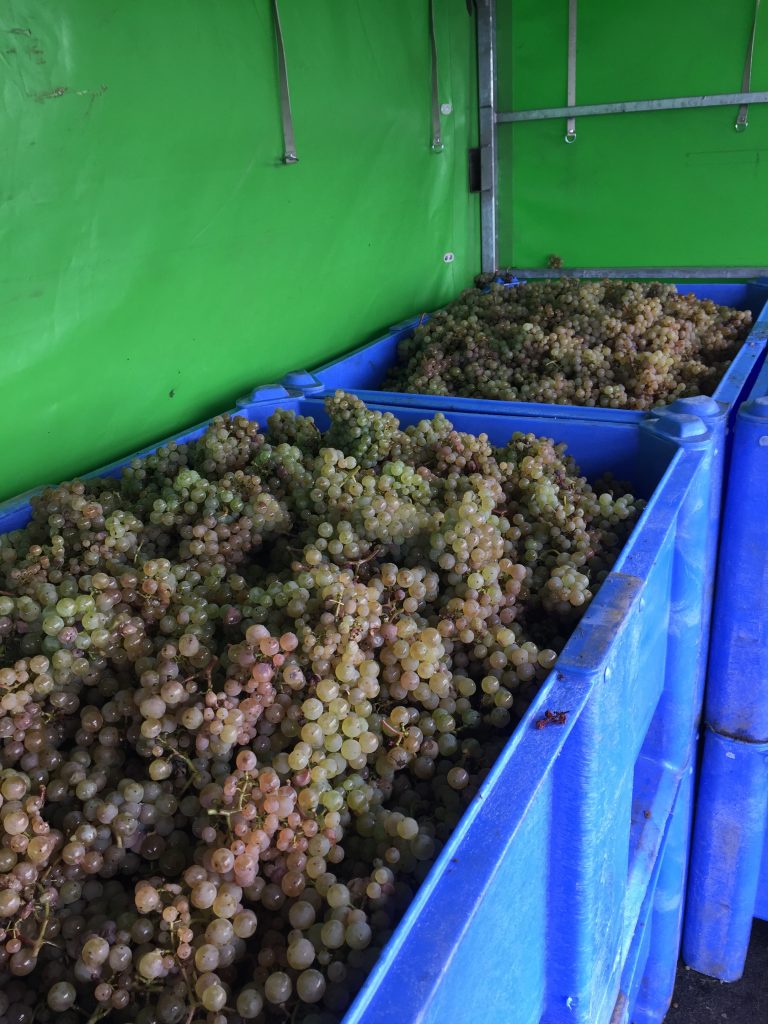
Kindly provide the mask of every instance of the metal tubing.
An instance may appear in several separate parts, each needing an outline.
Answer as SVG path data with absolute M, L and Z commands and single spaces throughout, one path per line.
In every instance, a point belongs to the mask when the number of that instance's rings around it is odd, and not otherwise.
M 497 267 L 497 164 L 496 141 L 496 21 L 495 0 L 477 0 L 477 45 L 481 186 L 480 202 L 481 208 L 481 263 L 483 272 L 492 272 Z
M 553 119 L 666 110 L 703 108 L 710 107 L 768 103 L 768 92 L 746 92 L 685 97 L 638 101 L 545 108 L 511 112 L 500 112 L 496 114 L 496 123 L 512 123 Z
M 672 279 L 676 280 L 693 279 L 742 279 L 768 276 L 768 267 L 751 267 L 688 267 L 568 268 L 551 269 L 535 268 L 507 268 L 521 279 L 554 279 L 564 277 L 591 279 Z

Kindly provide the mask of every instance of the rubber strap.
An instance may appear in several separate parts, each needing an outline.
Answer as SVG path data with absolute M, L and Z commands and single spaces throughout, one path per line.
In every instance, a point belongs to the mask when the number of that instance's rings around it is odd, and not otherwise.
M 431 59 L 432 96 L 432 138 L 431 147 L 433 152 L 442 152 L 444 148 L 441 135 L 441 118 L 439 96 L 439 78 L 438 55 L 436 39 L 434 9 L 434 0 L 429 0 L 429 12 Z
M 742 81 L 742 92 L 750 92 L 751 77 L 754 48 L 756 36 L 757 24 L 761 0 L 755 0 L 755 8 L 751 33 L 748 45 Z M 748 127 L 748 104 L 741 104 L 734 127 L 737 132 L 743 132 Z
M 278 65 L 281 113 L 284 145 L 283 164 L 294 164 L 298 162 L 294 133 L 285 51 L 278 5 L 278 0 L 273 0 L 273 15 L 278 55 Z
M 578 0 L 569 0 L 568 51 L 567 84 L 567 105 L 573 107 L 576 103 L 577 40 L 577 30 Z M 576 138 L 575 117 L 567 118 L 565 141 L 572 144 Z

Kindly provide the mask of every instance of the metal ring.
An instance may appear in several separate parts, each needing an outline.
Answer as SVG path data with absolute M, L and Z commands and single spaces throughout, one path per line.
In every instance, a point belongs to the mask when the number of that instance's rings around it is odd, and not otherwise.
M 568 144 L 573 144 L 576 140 L 576 131 L 567 133 L 564 137 L 564 141 Z

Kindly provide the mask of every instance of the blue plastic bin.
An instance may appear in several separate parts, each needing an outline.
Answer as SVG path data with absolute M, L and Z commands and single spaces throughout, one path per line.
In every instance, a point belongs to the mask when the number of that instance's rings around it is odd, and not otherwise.
M 736 420 L 726 492 L 712 633 L 705 718 L 707 728 L 697 806 L 683 954 L 687 963 L 700 972 L 728 981 L 741 978 L 754 916 L 768 919 L 768 546 L 766 542 L 766 482 L 768 478 L 768 367 L 766 363 Z
M 722 435 L 725 412 L 714 412 L 709 423 L 687 411 L 667 411 L 632 422 L 599 422 L 583 409 L 569 420 L 457 413 L 451 417 L 457 429 L 487 433 L 493 443 L 505 443 L 515 429 L 544 433 L 566 444 L 587 475 L 613 474 L 630 479 L 648 504 L 613 569 L 566 646 L 560 658 L 428 876 L 347 1015 L 343 1024 L 445 1024 L 474 1024 L 480 1018 L 489 1024 L 609 1024 L 634 950 L 636 1003 L 651 1007 L 645 1020 L 660 1020 L 669 994 L 661 990 L 677 958 L 669 927 L 657 915 L 683 901 L 683 875 L 669 867 L 663 838 L 684 827 L 669 823 L 677 792 L 690 773 L 705 669 L 708 582 L 713 573 L 711 499 L 718 463 L 716 437 Z M 292 409 L 327 425 L 322 401 L 267 387 L 240 403 L 239 412 L 263 423 L 276 408 Z M 27 503 L 0 506 L 0 532 L 22 526 L 30 514 Z M 547 710 L 567 711 L 566 724 L 539 729 L 535 725 Z M 406 426 L 432 414 L 427 409 L 392 409 Z M 642 920 L 652 921 L 652 942 L 637 932 Z M 200 435 L 203 425 L 174 439 L 181 441 Z M 128 458 L 101 471 L 115 476 Z
M 382 390 L 382 385 L 390 369 L 396 362 L 399 342 L 412 335 L 416 326 L 427 318 L 423 315 L 411 318 L 390 328 L 382 337 L 328 363 L 311 372 L 299 371 L 287 375 L 283 380 L 285 387 L 307 394 L 318 394 L 340 388 L 353 391 L 365 401 L 383 402 L 399 406 L 427 406 L 433 410 L 499 413 L 521 413 L 527 415 L 568 417 L 584 407 L 445 396 L 420 395 Z M 751 387 L 762 363 L 768 338 L 768 283 L 762 281 L 751 283 L 706 284 L 678 282 L 677 289 L 720 304 L 751 311 L 754 319 L 753 328 L 712 396 L 729 407 L 732 415 Z M 644 414 L 639 411 L 589 407 L 597 419 L 639 422 Z

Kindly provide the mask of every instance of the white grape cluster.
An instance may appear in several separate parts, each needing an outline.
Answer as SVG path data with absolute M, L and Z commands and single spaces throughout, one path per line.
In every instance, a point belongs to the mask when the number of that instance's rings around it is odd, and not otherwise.
M 682 294 L 672 284 L 612 281 L 586 282 L 567 278 L 509 286 L 483 278 L 479 284 L 439 311 L 400 344 L 398 359 L 383 386 L 387 390 L 517 401 L 646 410 L 687 396 L 712 393 L 747 335 L 752 314 Z
M 327 404 L 331 428 L 323 435 L 310 419 L 278 411 L 264 430 L 244 419 L 220 417 L 192 444 L 171 444 L 128 468 L 121 477 L 61 484 L 34 500 L 31 524 L 0 539 L 0 1019 L 7 1024 L 241 1024 L 249 1021 L 330 1024 L 342 1015 L 608 570 L 643 505 L 615 483 L 595 490 L 556 443 L 530 434 L 515 434 L 499 449 L 485 437 L 460 433 L 441 415 L 402 431 L 395 417 L 371 412 L 355 397 L 338 393 Z

